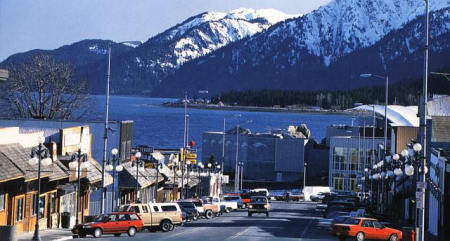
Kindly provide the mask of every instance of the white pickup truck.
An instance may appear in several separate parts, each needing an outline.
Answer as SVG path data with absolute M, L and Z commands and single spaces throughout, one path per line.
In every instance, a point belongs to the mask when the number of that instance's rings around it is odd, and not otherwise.
M 226 196 L 226 195 L 220 200 L 221 202 L 221 204 L 226 206 L 226 212 L 228 212 L 233 211 L 238 209 L 238 202 L 236 200 L 237 197 L 235 196 Z

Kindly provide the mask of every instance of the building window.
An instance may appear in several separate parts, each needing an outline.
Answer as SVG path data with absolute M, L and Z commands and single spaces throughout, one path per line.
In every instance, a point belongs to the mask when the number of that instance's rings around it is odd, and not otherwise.
M 23 197 L 16 199 L 16 222 L 22 221 L 23 219 L 23 213 L 24 201 L 24 197 Z
M 357 171 L 358 169 L 358 161 L 359 163 L 358 156 L 358 150 L 355 148 L 351 148 L 349 149 L 350 155 L 349 154 L 350 162 L 350 170 L 353 171 Z
M 351 178 L 350 181 L 350 190 L 352 191 L 356 191 L 357 183 L 356 178 Z
M 51 196 L 50 211 L 50 213 L 55 213 L 57 211 L 56 208 L 56 200 L 57 202 L 56 198 L 57 200 L 56 195 L 56 193 L 52 193 Z
M 37 209 L 37 193 L 34 193 L 32 196 L 32 200 L 31 215 L 34 216 L 36 215 Z
M 46 202 L 45 201 L 45 196 L 41 196 L 39 199 L 40 204 L 39 211 L 39 217 L 42 218 L 44 217 L 45 211 Z
M 333 168 L 336 170 L 344 170 L 345 168 L 344 164 L 345 156 L 345 149 L 341 147 L 335 147 L 333 150 Z
M 343 180 L 345 179 L 338 177 L 334 177 L 333 179 L 334 185 L 334 189 L 337 190 L 343 190 Z
M 3 211 L 5 208 L 5 204 L 6 194 L 4 193 L 0 193 L 0 211 Z

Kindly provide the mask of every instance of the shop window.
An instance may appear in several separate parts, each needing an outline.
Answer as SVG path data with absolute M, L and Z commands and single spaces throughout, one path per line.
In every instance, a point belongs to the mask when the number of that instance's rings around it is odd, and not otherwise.
M 16 222 L 19 222 L 23 220 L 23 213 L 24 201 L 24 197 L 23 197 L 16 199 Z
M 45 208 L 46 204 L 45 200 L 45 196 L 41 196 L 39 199 L 40 206 L 39 207 L 39 217 L 42 218 L 45 216 Z
M 37 209 L 37 193 L 35 193 L 32 195 L 32 199 L 31 203 L 32 203 L 31 209 L 31 215 L 34 216 L 36 215 Z
M 350 181 L 350 190 L 352 191 L 356 191 L 357 182 L 355 178 L 351 178 Z
M 56 193 L 52 193 L 51 196 L 50 211 L 50 213 L 54 213 L 57 212 L 56 207 L 57 207 L 56 204 L 57 199 L 56 197 Z
M 3 211 L 5 208 L 5 204 L 6 194 L 2 193 L 0 193 L 0 211 Z

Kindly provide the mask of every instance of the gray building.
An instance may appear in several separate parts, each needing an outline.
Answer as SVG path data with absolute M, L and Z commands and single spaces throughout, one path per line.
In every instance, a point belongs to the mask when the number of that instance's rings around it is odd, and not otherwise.
M 294 135 L 288 132 L 280 133 L 252 133 L 246 129 L 242 129 L 232 128 L 225 133 L 225 150 L 223 163 L 224 173 L 234 175 L 236 160 L 244 163 L 243 172 L 244 179 L 267 181 L 288 182 L 298 181 L 302 179 L 305 154 L 305 146 L 310 140 L 301 135 Z M 208 163 L 211 159 L 221 164 L 224 132 L 203 132 L 202 155 L 202 163 Z

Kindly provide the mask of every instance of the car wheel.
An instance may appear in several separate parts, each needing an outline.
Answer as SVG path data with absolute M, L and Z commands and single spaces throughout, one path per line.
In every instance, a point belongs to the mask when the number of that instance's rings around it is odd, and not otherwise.
M 167 232 L 170 231 L 171 226 L 171 222 L 169 220 L 165 220 L 161 222 L 160 227 L 163 232 Z
M 79 236 L 78 234 L 79 238 L 85 238 L 86 236 L 86 234 L 79 234 Z
M 208 219 L 211 219 L 213 216 L 213 214 L 211 210 L 207 210 L 205 213 L 205 217 Z
M 225 212 L 228 213 L 230 212 L 230 208 L 226 208 Z
M 114 234 L 115 237 L 117 237 L 121 236 L 121 233 L 118 233 Z
M 102 235 L 102 230 L 100 228 L 96 228 L 93 233 L 93 236 L 96 238 L 100 238 Z
M 173 231 L 175 227 L 174 223 L 173 225 L 172 223 L 170 226 L 170 231 Z
M 137 231 L 135 227 L 131 227 L 129 228 L 127 233 L 129 237 L 134 237 Z
M 346 236 L 338 236 L 339 240 L 341 241 L 345 241 L 346 240 Z
M 365 240 L 365 236 L 363 232 L 358 232 L 355 237 L 355 240 L 358 241 L 364 241 Z
M 193 216 L 193 221 L 197 221 L 198 220 L 198 216 L 196 215 Z
M 389 239 L 389 241 L 398 241 L 398 237 L 397 234 L 392 234 Z
M 248 212 L 248 216 L 251 217 L 252 215 L 252 213 L 250 212 Z

